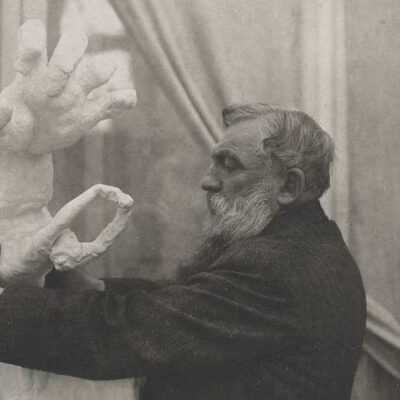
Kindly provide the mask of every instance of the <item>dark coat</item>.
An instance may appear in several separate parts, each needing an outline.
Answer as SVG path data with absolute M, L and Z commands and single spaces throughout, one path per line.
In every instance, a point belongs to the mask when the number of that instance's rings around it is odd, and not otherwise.
M 318 399 L 349 400 L 354 375 L 360 355 L 366 316 L 365 295 L 359 271 L 345 244 L 335 223 L 328 220 L 317 202 L 277 216 L 261 235 L 234 243 L 207 269 L 190 276 L 183 281 L 161 286 L 137 279 L 107 280 L 105 292 L 59 290 L 32 288 L 7 288 L 0 297 L 0 361 L 48 371 L 91 379 L 107 379 L 148 376 L 144 397 L 148 400 L 239 400 Z

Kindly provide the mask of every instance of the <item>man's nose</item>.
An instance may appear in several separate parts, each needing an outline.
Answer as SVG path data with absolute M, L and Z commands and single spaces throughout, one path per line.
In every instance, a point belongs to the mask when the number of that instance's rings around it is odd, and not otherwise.
M 202 189 L 208 192 L 219 192 L 222 188 L 222 182 L 209 174 L 202 179 L 201 184 Z

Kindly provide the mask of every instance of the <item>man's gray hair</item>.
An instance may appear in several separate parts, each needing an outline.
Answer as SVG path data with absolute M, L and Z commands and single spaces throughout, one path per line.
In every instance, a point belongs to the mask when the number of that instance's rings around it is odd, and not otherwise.
M 334 144 L 332 139 L 310 116 L 301 111 L 280 109 L 267 104 L 255 103 L 256 104 L 231 105 L 222 111 L 225 128 L 243 121 L 256 119 L 260 121 L 262 151 L 266 153 L 272 153 L 283 165 L 285 169 L 300 168 L 305 174 L 305 190 L 315 198 L 319 198 L 330 186 L 330 165 L 334 157 Z

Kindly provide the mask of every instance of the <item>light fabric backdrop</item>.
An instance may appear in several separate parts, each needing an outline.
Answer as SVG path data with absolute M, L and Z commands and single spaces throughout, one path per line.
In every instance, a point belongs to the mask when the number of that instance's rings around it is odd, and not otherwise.
M 109 253 L 88 270 L 97 275 L 161 277 L 172 275 L 180 259 L 189 255 L 198 242 L 205 211 L 203 195 L 197 185 L 208 163 L 209 148 L 221 134 L 220 109 L 232 102 L 260 101 L 303 109 L 316 118 L 334 137 L 338 151 L 332 189 L 324 201 L 325 208 L 338 222 L 360 266 L 371 300 L 369 304 L 369 325 L 364 354 L 354 392 L 354 399 L 399 399 L 400 355 L 400 329 L 399 260 L 400 218 L 396 205 L 400 197 L 400 183 L 398 178 L 400 141 L 397 129 L 400 122 L 399 86 L 396 74 L 400 66 L 399 48 L 400 5 L 397 0 L 374 1 L 370 0 L 251 0 L 96 0 L 74 1 L 2 0 L 1 74 L 3 87 L 12 75 L 11 58 L 15 52 L 15 35 L 18 24 L 27 16 L 39 16 L 48 23 L 50 49 L 55 46 L 57 35 L 71 24 L 82 23 L 91 35 L 90 49 L 91 53 L 117 58 L 122 65 L 120 80 L 134 79 L 139 97 L 137 108 L 112 126 L 104 126 L 103 134 L 56 154 L 55 195 L 51 206 L 54 210 L 95 182 L 102 182 L 115 185 L 132 194 L 137 203 L 131 225 Z M 92 237 L 113 213 L 102 204 L 96 204 L 75 226 L 81 237 Z

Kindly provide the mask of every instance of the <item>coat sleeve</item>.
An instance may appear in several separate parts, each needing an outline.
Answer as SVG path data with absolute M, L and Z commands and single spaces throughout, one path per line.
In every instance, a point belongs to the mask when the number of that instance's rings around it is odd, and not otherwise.
M 52 372 L 90 379 L 114 379 L 204 370 L 211 371 L 229 363 L 241 363 L 257 357 L 273 357 L 289 347 L 298 345 L 298 314 L 295 303 L 288 292 L 269 284 L 260 274 L 250 268 L 240 271 L 235 268 L 235 261 L 230 262 L 212 270 L 194 275 L 191 279 L 181 284 L 171 284 L 150 290 L 135 284 L 134 280 L 127 280 L 122 290 L 119 282 L 108 281 L 104 292 L 90 290 L 82 292 L 33 288 L 7 288 L 0 297 L 0 361 Z
M 104 290 L 106 281 L 108 286 L 112 285 L 113 289 L 119 291 L 119 292 L 137 290 L 151 290 L 159 288 L 169 282 L 167 281 L 155 281 L 147 279 L 136 278 L 134 279 L 116 278 L 98 279 L 79 269 L 74 269 L 69 271 L 61 271 L 53 270 L 46 276 L 45 287 L 51 289 L 63 289 L 71 291 L 84 291 L 92 289 L 101 291 Z

